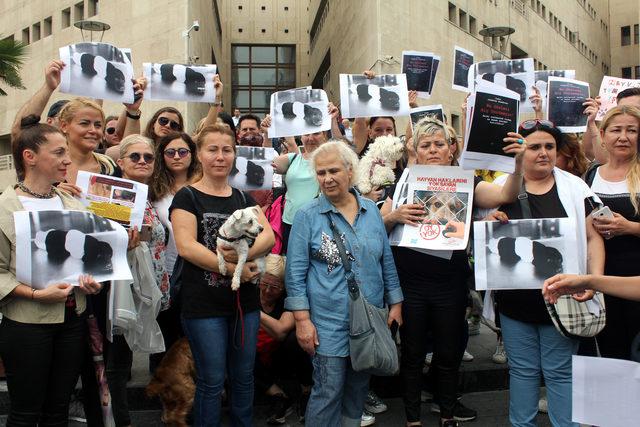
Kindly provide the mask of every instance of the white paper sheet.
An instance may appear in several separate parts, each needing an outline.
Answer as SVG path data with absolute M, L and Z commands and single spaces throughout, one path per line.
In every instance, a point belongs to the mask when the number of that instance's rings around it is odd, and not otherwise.
M 268 130 L 269 138 L 296 136 L 329 130 L 331 126 L 331 118 L 328 112 L 328 98 L 326 92 L 320 89 L 301 88 L 271 93 L 270 100 L 270 114 L 272 122 Z
M 137 227 L 139 231 L 142 227 L 148 192 L 148 185 L 131 180 L 93 173 L 79 170 L 76 183 L 82 192 L 80 200 L 91 212 L 103 217 L 117 222 L 126 227 Z
M 540 91 L 540 95 L 542 99 L 542 104 L 543 110 L 547 111 L 546 110 L 548 81 L 549 77 L 562 77 L 570 79 L 575 79 L 575 70 L 543 70 L 539 71 L 535 71 L 535 84 L 536 88 Z
M 474 53 L 458 46 L 454 46 L 453 64 L 452 89 L 469 93 L 471 90 L 468 83 L 468 74 L 470 69 L 472 69 L 474 60 Z
M 546 109 L 546 117 L 555 124 L 558 129 L 564 133 L 585 132 L 587 120 L 587 116 L 582 113 L 584 109 L 583 104 L 589 96 L 589 83 L 571 79 L 559 77 L 549 77 L 548 82 Z M 561 86 L 564 90 L 558 90 Z
M 378 75 L 372 79 L 368 79 L 361 74 L 340 74 L 340 85 L 341 113 L 344 118 L 350 118 L 380 116 L 408 116 L 410 111 L 406 78 L 406 74 L 394 74 Z
M 640 425 L 640 364 L 635 362 L 623 360 L 578 356 L 573 356 L 572 371 L 572 421 L 583 424 L 607 427 L 624 427 Z
M 145 92 L 145 99 L 152 100 L 168 100 L 211 103 L 215 101 L 214 75 L 217 73 L 217 66 L 212 64 L 200 65 L 167 64 L 157 63 L 143 63 L 143 73 L 148 82 Z
M 471 67 L 469 75 L 469 88 L 474 90 L 483 80 L 487 80 L 518 93 L 522 112 L 533 112 L 533 107 L 528 98 L 533 94 L 533 85 L 535 84 L 534 63 L 532 58 L 511 60 L 485 61 L 476 63 Z
M 625 79 L 608 76 L 604 76 L 599 91 L 601 105 L 596 117 L 596 120 L 601 121 L 609 109 L 615 106 L 617 102 L 616 97 L 622 91 L 628 88 L 633 88 L 640 87 L 640 79 Z

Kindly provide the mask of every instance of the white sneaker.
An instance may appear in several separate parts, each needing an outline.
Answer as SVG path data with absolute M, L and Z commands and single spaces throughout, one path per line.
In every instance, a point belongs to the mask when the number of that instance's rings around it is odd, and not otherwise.
M 474 356 L 467 351 L 465 349 L 462 359 L 465 362 L 470 362 L 474 360 Z
M 433 354 L 431 351 L 429 354 L 428 352 L 425 358 L 425 365 L 426 365 L 430 366 L 432 361 L 433 355 Z
M 361 422 L 360 426 L 363 427 L 369 426 L 375 424 L 375 416 L 369 412 L 365 410 L 364 410 L 361 417 Z
M 492 356 L 492 361 L 497 364 L 503 364 L 507 363 L 507 355 L 504 348 L 504 344 L 501 342 L 499 342 L 493 355 Z
M 542 413 L 548 413 L 548 403 L 546 397 L 543 397 L 539 399 L 538 406 L 538 411 Z

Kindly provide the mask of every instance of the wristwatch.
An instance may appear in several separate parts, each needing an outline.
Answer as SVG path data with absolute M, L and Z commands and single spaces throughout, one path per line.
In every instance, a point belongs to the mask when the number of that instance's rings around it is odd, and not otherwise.
M 141 111 L 139 110 L 138 109 L 137 114 L 131 114 L 127 109 L 126 111 L 126 117 L 131 119 L 134 120 L 139 120 L 141 116 Z

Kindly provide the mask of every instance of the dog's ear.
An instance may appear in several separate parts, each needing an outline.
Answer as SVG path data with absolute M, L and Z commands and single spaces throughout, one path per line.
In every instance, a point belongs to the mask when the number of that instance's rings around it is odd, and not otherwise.
M 256 216 L 257 217 L 259 217 L 259 215 L 261 211 L 260 207 L 256 205 L 252 207 L 252 210 Z
M 239 209 L 232 214 L 233 218 L 237 221 L 240 221 L 242 218 L 243 214 L 243 210 Z

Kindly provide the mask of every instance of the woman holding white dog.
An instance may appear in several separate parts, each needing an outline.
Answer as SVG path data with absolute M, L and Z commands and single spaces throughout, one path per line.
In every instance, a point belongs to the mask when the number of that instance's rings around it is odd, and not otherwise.
M 231 131 L 221 125 L 212 125 L 204 128 L 197 136 L 197 155 L 202 167 L 202 178 L 193 184 L 185 187 L 176 193 L 170 210 L 170 214 L 179 255 L 184 259 L 180 295 L 181 313 L 184 330 L 189 341 L 196 368 L 196 392 L 193 407 L 195 426 L 219 426 L 221 421 L 221 396 L 227 371 L 231 386 L 231 414 L 232 426 L 252 426 L 254 383 L 253 371 L 259 322 L 259 295 L 257 285 L 252 282 L 260 273 L 254 260 L 269 253 L 274 243 L 273 233 L 261 209 L 254 210 L 263 229 L 257 236 L 247 255 L 247 261 L 242 270 L 241 285 L 237 291 L 231 291 L 231 277 L 235 271 L 238 255 L 232 248 L 217 248 L 219 229 L 236 210 L 256 205 L 249 195 L 229 186 L 228 179 L 236 154 L 235 137 Z M 216 249 L 223 251 L 226 264 L 226 275 L 220 275 Z
M 431 329 L 433 336 L 433 365 L 436 382 L 436 398 L 439 404 L 442 426 L 456 426 L 458 420 L 473 420 L 476 416 L 475 411 L 465 407 L 456 399 L 458 371 L 465 348 L 465 314 L 468 294 L 467 279 L 471 272 L 468 262 L 466 251 L 454 251 L 450 259 L 433 256 L 402 247 L 394 247 L 395 261 L 405 297 L 403 306 L 404 324 L 400 330 L 402 346 L 401 356 L 401 374 L 405 386 L 404 403 L 408 426 L 421 426 L 420 401 L 423 362 L 426 354 L 427 330 Z M 417 157 L 416 165 L 451 166 L 456 159 L 457 143 L 450 138 L 446 125 L 439 120 L 427 117 L 416 123 L 413 138 L 413 147 Z M 520 135 L 511 132 L 504 139 L 504 152 L 516 155 L 515 172 L 502 187 L 476 179 L 474 185 L 474 206 L 485 208 L 494 208 L 515 199 L 522 183 L 522 158 L 526 144 Z M 417 204 L 402 205 L 395 210 L 391 210 L 391 200 L 387 199 L 381 210 L 387 229 L 391 230 L 397 224 L 417 225 L 423 220 L 424 208 Z
M 388 324 L 402 323 L 401 303 L 403 298 L 381 215 L 373 202 L 360 196 L 352 187 L 356 178 L 358 157 L 343 141 L 330 141 L 315 149 L 310 159 L 310 165 L 319 184 L 321 196 L 297 210 L 290 237 L 289 253 L 295 255 L 288 258 L 286 273 L 287 298 L 284 307 L 294 313 L 298 341 L 303 349 L 313 357 L 313 384 L 304 422 L 307 427 L 359 426 L 368 388 L 370 374 L 353 371 L 349 357 L 349 293 L 345 276 L 347 272 L 339 255 L 332 228 L 333 223 L 352 261 L 351 269 L 359 285 L 360 291 L 370 304 L 381 307 L 386 303 L 390 306 Z

